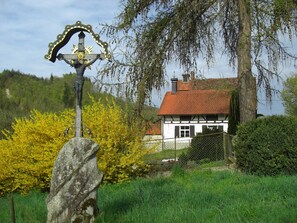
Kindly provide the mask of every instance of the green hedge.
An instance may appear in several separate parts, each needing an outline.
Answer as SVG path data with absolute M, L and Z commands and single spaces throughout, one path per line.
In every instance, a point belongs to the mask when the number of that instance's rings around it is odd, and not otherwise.
M 297 173 L 297 117 L 279 116 L 271 116 L 252 121 L 239 126 L 235 143 L 235 147 L 237 163 L 238 168 L 245 172 L 261 175 L 293 174 Z
M 195 162 L 200 164 L 206 162 L 222 160 L 224 159 L 223 138 L 223 132 L 219 129 L 205 129 L 203 133 L 199 133 L 194 137 L 193 138 L 191 142 L 191 145 L 187 153 L 184 153 L 179 156 L 179 162 L 181 165 L 185 165 L 189 161 L 195 161 Z

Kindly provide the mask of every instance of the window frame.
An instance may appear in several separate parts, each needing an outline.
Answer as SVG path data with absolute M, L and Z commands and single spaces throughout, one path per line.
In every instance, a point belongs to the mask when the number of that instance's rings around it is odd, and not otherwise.
M 190 126 L 180 126 L 179 131 L 180 138 L 185 138 L 190 137 Z
M 194 137 L 195 133 L 195 126 L 193 125 L 181 125 L 179 126 L 175 126 L 175 137 L 180 138 L 190 138 Z

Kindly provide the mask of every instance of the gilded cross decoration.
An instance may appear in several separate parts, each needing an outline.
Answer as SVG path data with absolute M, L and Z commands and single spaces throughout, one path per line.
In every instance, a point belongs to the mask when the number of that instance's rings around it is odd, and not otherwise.
M 107 50 L 108 44 L 100 40 L 99 35 L 94 33 L 90 25 L 84 25 L 79 21 L 72 25 L 67 25 L 63 33 L 58 35 L 56 41 L 49 44 L 49 49 L 48 53 L 44 57 L 54 63 L 57 59 L 62 60 L 68 64 L 72 67 L 75 68 L 77 76 L 74 83 L 74 86 L 76 98 L 76 120 L 75 137 L 82 137 L 82 96 L 84 81 L 84 73 L 87 67 L 91 66 L 95 61 L 99 59 L 101 60 L 106 59 L 110 60 L 111 57 Z M 103 48 L 103 53 L 97 54 L 87 53 L 87 50 L 85 46 L 85 36 L 84 31 L 90 34 L 97 44 Z M 73 34 L 79 32 L 78 39 L 78 46 L 76 51 L 71 54 L 57 54 L 60 49 L 67 44 Z

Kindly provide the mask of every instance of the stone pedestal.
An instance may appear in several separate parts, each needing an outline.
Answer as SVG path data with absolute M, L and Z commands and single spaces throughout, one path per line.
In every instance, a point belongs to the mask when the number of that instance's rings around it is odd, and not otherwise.
M 60 152 L 55 162 L 51 182 L 50 194 L 47 199 L 47 208 L 48 210 L 47 223 L 60 223 L 77 222 L 87 223 L 94 222 L 94 216 L 98 213 L 97 200 L 97 191 L 104 175 L 99 170 L 97 164 L 96 154 L 99 148 L 98 144 L 97 144 L 91 140 L 79 137 L 75 137 L 66 143 Z

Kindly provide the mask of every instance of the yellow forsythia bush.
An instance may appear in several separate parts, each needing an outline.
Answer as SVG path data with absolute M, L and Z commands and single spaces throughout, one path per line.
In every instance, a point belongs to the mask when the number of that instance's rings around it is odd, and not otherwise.
M 26 119 L 22 118 L 16 119 L 12 126 L 13 132 L 11 133 L 6 131 L 5 133 L 7 140 L 0 140 L 0 169 L 2 170 L 0 174 L 0 193 L 2 194 L 9 191 L 17 191 L 24 192 L 36 187 L 43 189 L 49 186 L 54 160 L 65 142 L 69 139 L 64 137 L 63 132 L 72 121 L 71 113 L 67 112 L 59 115 L 48 113 L 41 114 L 39 111 L 32 111 L 30 117 Z
M 54 162 L 59 152 L 63 146 L 74 134 L 73 124 L 75 120 L 75 114 L 73 110 L 66 110 L 60 114 L 48 113 L 41 113 L 35 110 L 31 114 L 29 118 L 22 118 L 16 119 L 12 126 L 12 132 L 3 131 L 7 139 L 0 140 L 0 195 L 13 191 L 26 192 L 34 188 L 46 190 L 49 188 Z M 105 174 L 104 181 L 114 183 L 128 180 L 132 177 L 141 175 L 147 168 L 142 158 L 146 154 L 151 151 L 145 148 L 142 143 L 143 130 L 133 128 L 133 126 L 128 126 L 124 113 L 120 107 L 111 102 L 107 105 L 103 105 L 100 101 L 93 101 L 92 105 L 84 107 L 83 112 L 83 122 L 85 127 L 84 136 L 93 140 L 100 145 L 99 151 L 97 155 L 99 169 Z M 70 131 L 66 131 L 70 127 Z
M 93 100 L 93 104 L 84 107 L 83 116 L 84 124 L 91 132 L 89 136 L 94 141 L 99 144 L 100 148 L 97 154 L 98 164 L 99 169 L 104 173 L 104 182 L 115 183 L 122 182 L 128 180 L 132 177 L 140 176 L 147 170 L 147 166 L 143 159 L 145 155 L 151 152 L 151 149 L 146 149 L 142 141 L 144 135 L 144 131 L 136 127 L 132 124 L 128 124 L 126 115 L 121 108 L 111 101 L 108 106 L 101 103 Z

